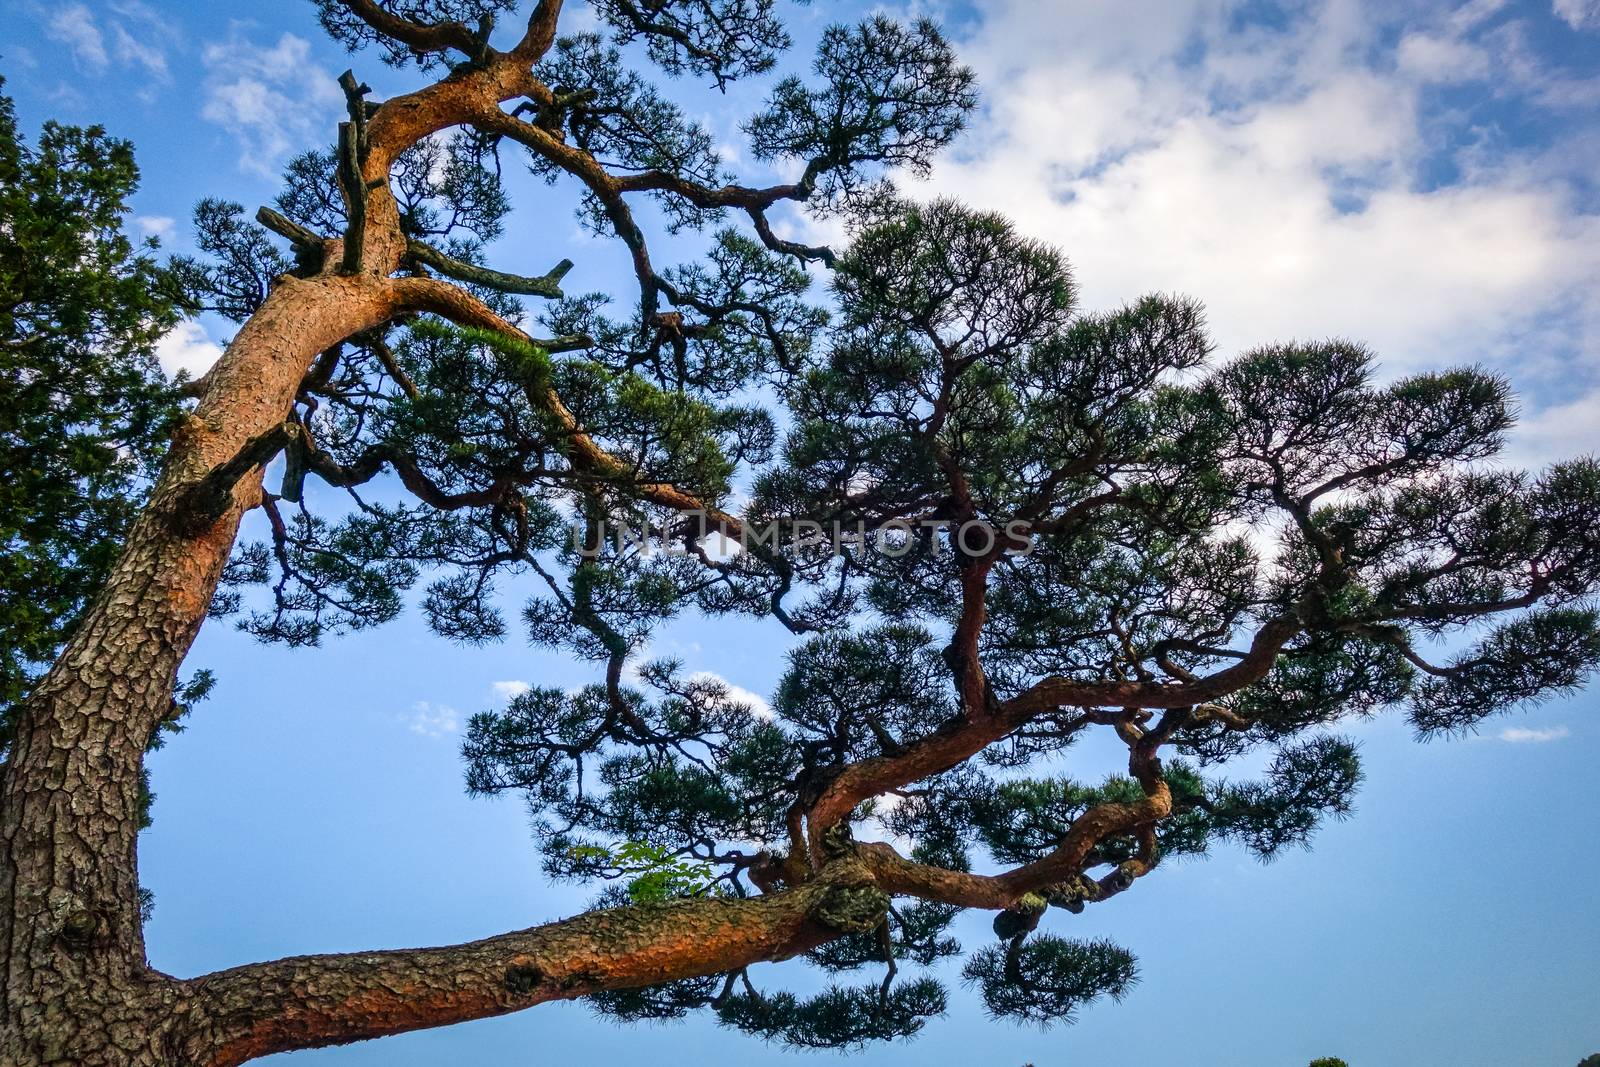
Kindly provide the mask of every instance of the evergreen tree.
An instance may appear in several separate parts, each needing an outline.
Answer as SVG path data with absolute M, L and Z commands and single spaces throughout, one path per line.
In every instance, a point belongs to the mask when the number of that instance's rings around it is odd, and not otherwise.
M 19 134 L 11 98 L 0 95 L 0 391 L 5 398 L 0 407 L 0 759 L 10 743 L 12 708 L 55 654 L 107 575 L 158 465 L 177 409 L 176 396 L 154 361 L 154 344 L 178 319 L 182 302 L 173 276 L 155 261 L 156 241 L 134 242 L 123 232 L 128 201 L 139 181 L 131 146 L 97 127 L 79 128 L 48 122 L 31 147 Z
M 843 1048 L 917 1033 L 948 1001 L 930 967 L 951 957 L 993 1016 L 1048 1026 L 1134 986 L 1136 959 L 1115 943 L 1071 938 L 1071 916 L 1129 890 L 1164 862 L 1233 841 L 1269 860 L 1351 810 L 1362 769 L 1338 723 L 1394 709 L 1431 737 L 1581 685 L 1600 655 L 1591 597 L 1600 574 L 1600 464 L 1574 459 L 1533 475 L 1488 467 L 1513 420 L 1506 382 L 1473 367 L 1378 383 L 1366 349 L 1337 339 L 1216 356 L 1197 302 L 1159 294 L 1107 312 L 1081 308 L 1066 257 L 990 213 L 903 198 L 886 179 L 926 168 L 976 106 L 973 80 L 934 25 L 875 18 L 824 32 L 809 71 L 778 78 L 745 129 L 753 156 L 791 167 L 795 180 L 760 188 L 735 181 L 709 134 L 645 77 L 645 67 L 715 86 L 771 73 L 790 44 L 771 0 L 598 0 L 601 30 L 560 35 L 558 0 L 318 0 L 324 26 L 344 44 L 420 74 L 416 91 L 378 103 L 352 74 L 338 143 L 295 159 L 273 208 L 205 201 L 196 214 L 205 257 L 180 266 L 207 306 L 241 321 L 98 603 L 25 707 L 0 822 L 0 940 L 13 981 L 0 1005 L 0 1046 L 15 1063 L 241 1063 L 253 1057 L 463 1021 L 573 997 L 626 1021 L 711 1012 L 726 1025 L 799 1047 Z M 526 797 L 549 874 L 598 885 L 597 911 L 463 946 L 260 962 L 186 982 L 144 967 L 130 820 L 143 744 L 170 707 L 175 672 L 209 604 L 263 639 L 303 645 L 390 620 L 412 599 L 441 637 L 470 644 L 504 638 L 515 627 L 495 589 L 516 578 L 541 583 L 519 621 L 535 642 L 594 663 L 595 683 L 575 692 L 543 686 L 471 721 L 464 752 L 469 790 Z M 567 261 L 530 277 L 488 265 L 511 206 L 498 178 L 513 164 L 578 193 L 580 220 L 627 249 L 637 292 L 566 293 Z M 639 662 L 655 626 L 685 612 L 775 618 L 797 636 L 769 719 L 676 662 Z M 802 955 L 839 981 L 812 997 L 755 984 L 750 965 Z M 1127 760 L 1091 782 L 1062 775 L 1060 753 L 1097 731 L 1122 744 Z M 768 215 L 787 206 L 842 221 L 849 240 L 835 249 L 783 238 Z M 644 220 L 708 232 L 699 260 L 658 266 Z M 965 909 L 993 913 L 994 941 L 962 947 L 948 929 Z M 233 549 L 241 512 L 262 507 L 269 538 Z M 349 507 L 315 506 L 308 479 L 348 491 Z M 1230 762 L 1265 753 L 1265 773 L 1240 781 Z M 78 813 L 67 836 L 51 798 L 66 793 Z M 863 541 L 791 537 L 836 526 Z

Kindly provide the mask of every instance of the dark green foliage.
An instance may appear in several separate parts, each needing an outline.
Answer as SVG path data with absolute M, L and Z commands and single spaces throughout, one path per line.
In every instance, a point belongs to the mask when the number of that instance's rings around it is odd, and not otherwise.
M 1340 1058 L 1336 1057 L 1320 1057 L 1310 1062 L 1309 1067 L 1348 1067 L 1348 1063 Z
M 558 297 L 541 307 L 475 282 L 495 312 L 548 334 L 542 341 L 415 316 L 349 340 L 317 361 L 294 408 L 310 443 L 284 464 L 351 494 L 344 508 L 289 475 L 268 499 L 269 541 L 240 549 L 229 574 L 246 629 L 293 644 L 384 622 L 414 600 L 436 633 L 471 644 L 511 635 L 594 664 L 593 685 L 535 689 L 471 719 L 463 747 L 469 791 L 524 796 L 547 873 L 605 887 L 602 904 L 776 892 L 847 856 L 883 858 L 884 836 L 928 879 L 884 907 L 880 889 L 807 961 L 870 981 L 810 998 L 757 990 L 744 970 L 593 998 L 614 1019 L 666 1019 L 705 1009 L 739 1029 L 804 1047 L 845 1047 L 915 1033 L 946 1001 L 925 969 L 962 951 L 949 933 L 972 878 L 1009 870 L 1028 883 L 983 896 L 1003 943 L 969 956 L 964 973 L 996 1016 L 1049 1024 L 1134 983 L 1134 957 L 1109 943 L 1068 941 L 1048 931 L 1174 861 L 1232 842 L 1267 860 L 1351 812 L 1362 774 L 1354 745 L 1332 733 L 1342 721 L 1404 707 L 1424 735 L 1450 733 L 1581 684 L 1600 659 L 1593 595 L 1600 576 L 1600 464 L 1584 458 L 1531 475 L 1490 468 L 1513 421 L 1507 383 L 1473 367 L 1376 384 L 1372 355 L 1346 340 L 1283 344 L 1218 359 L 1195 299 L 1155 293 L 1108 311 L 1083 310 L 1065 253 L 1029 238 L 999 214 L 902 198 L 885 179 L 924 170 L 976 106 L 972 77 L 934 25 L 877 19 L 825 30 L 810 76 L 780 77 L 746 128 L 755 156 L 796 168 L 796 181 L 764 189 L 738 183 L 691 105 L 661 90 L 634 61 L 722 86 L 772 69 L 789 40 L 768 0 L 600 0 L 598 32 L 563 36 L 533 69 L 543 90 L 505 108 L 541 133 L 520 138 L 523 165 L 577 191 L 581 222 L 622 242 L 639 290 Z M 406 236 L 473 264 L 509 229 L 498 175 L 513 141 L 464 132 L 410 149 L 391 177 Z M 696 614 L 777 621 L 797 637 L 769 713 L 676 661 L 640 662 L 662 622 Z M 350 47 L 378 42 L 393 63 L 474 65 L 512 37 L 511 3 L 383 0 L 421 50 L 381 35 L 339 3 L 320 3 L 328 27 Z M 279 274 L 316 268 L 314 248 L 289 259 L 235 206 L 207 202 L 198 215 L 208 262 L 184 268 L 224 314 L 248 315 Z M 278 210 L 315 232 L 337 237 L 348 222 L 327 151 L 292 162 Z M 774 232 L 784 202 L 839 215 L 850 241 L 838 249 L 802 246 Z M 669 228 L 708 230 L 699 258 L 660 268 L 633 205 L 644 197 Z M 1062 754 L 1089 731 L 1110 732 L 1128 751 L 1107 770 L 1067 778 Z M 831 789 L 864 781 L 819 826 L 809 821 Z M 716 551 L 717 530 L 744 537 L 735 553 Z M 1250 755 L 1266 770 L 1248 777 L 1228 765 Z M 498 590 L 526 588 L 519 613 Z M 445 269 L 414 255 L 406 271 Z
M 291 269 L 291 263 L 281 255 L 264 229 L 247 220 L 241 205 L 207 198 L 197 205 L 193 214 L 196 244 L 209 258 L 202 260 L 184 256 L 174 257 L 173 266 L 189 290 L 201 294 L 202 308 L 241 323 L 263 303 L 275 279 Z
M 955 139 L 976 101 L 972 71 L 956 64 L 952 50 L 932 21 L 922 20 L 908 28 L 881 16 L 852 27 L 829 27 L 820 43 L 813 71 L 825 84 L 817 88 L 793 77 L 777 85 L 766 111 L 746 124 L 753 148 L 759 159 L 787 158 L 807 162 L 802 183 L 816 187 L 821 206 L 832 206 L 862 190 L 860 164 L 878 163 L 924 171 L 932 155 Z
M 150 485 L 178 410 L 176 395 L 155 362 L 154 345 L 177 322 L 184 305 L 181 286 L 157 261 L 155 241 L 134 242 L 123 231 L 128 199 L 139 183 L 131 146 L 97 127 L 79 128 L 47 123 L 32 146 L 20 138 L 10 99 L 0 94 L 0 394 L 0 672 L 0 755 L 10 742 L 10 711 L 58 649 L 107 574 Z
M 662 169 L 702 183 L 716 184 L 724 177 L 709 131 L 685 119 L 680 109 L 661 95 L 644 77 L 627 68 L 618 49 L 605 47 L 599 34 L 583 34 L 558 40 L 552 53 L 536 69 L 544 83 L 554 86 L 580 86 L 592 97 L 573 109 L 566 121 L 567 132 L 573 143 L 614 168 L 636 171 Z M 549 162 L 534 161 L 534 171 L 553 180 L 563 172 Z M 691 213 L 683 221 L 702 221 L 701 216 Z M 665 201 L 670 207 L 682 201 Z
M 849 635 L 823 635 L 796 648 L 774 702 L 775 711 L 814 743 L 815 750 L 832 761 L 900 752 L 906 739 L 926 734 L 952 715 L 952 708 L 944 678 L 947 672 L 926 630 L 910 625 L 893 625 Z
M 944 1014 L 946 1007 L 945 990 L 934 980 L 925 978 L 896 985 L 885 993 L 879 986 L 835 987 L 804 1001 L 789 993 L 766 995 L 747 993 L 732 995 L 716 1009 L 719 1018 L 725 1025 L 801 1048 L 845 1049 L 859 1047 L 869 1042 L 907 1038 L 919 1032 L 928 1018 Z
M 1350 814 L 1352 799 L 1363 777 L 1353 743 L 1341 738 L 1324 736 L 1280 748 L 1268 769 L 1266 780 L 1237 787 L 1221 787 L 1209 808 L 1220 832 L 1236 837 L 1264 859 L 1274 858 L 1285 846 L 1305 845 L 1323 817 L 1344 818 Z
M 678 1019 L 705 1009 L 715 995 L 720 981 L 715 976 L 667 983 L 638 989 L 603 992 L 590 997 L 589 1002 L 598 1013 L 626 1021 L 661 1021 Z
M 1421 732 L 1464 731 L 1488 716 L 1528 702 L 1580 687 L 1600 656 L 1600 617 L 1590 608 L 1553 608 L 1533 612 L 1495 628 L 1487 637 L 1455 661 L 1442 675 L 1429 677 L 1416 687 L 1410 717 Z
M 963 971 L 963 978 L 978 989 L 990 1014 L 1045 1026 L 1058 1022 L 1070 1022 L 1078 1008 L 1103 995 L 1119 1001 L 1137 981 L 1135 957 L 1106 941 L 1075 941 L 1044 934 L 1029 938 L 1016 937 L 1004 947 L 988 947 L 971 956 Z
M 618 42 L 624 44 L 643 39 L 651 61 L 670 74 L 690 73 L 710 76 L 719 88 L 736 79 L 770 71 L 778 54 L 789 46 L 789 38 L 773 11 L 774 0 L 633 0 L 598 0 L 593 7 L 613 29 Z

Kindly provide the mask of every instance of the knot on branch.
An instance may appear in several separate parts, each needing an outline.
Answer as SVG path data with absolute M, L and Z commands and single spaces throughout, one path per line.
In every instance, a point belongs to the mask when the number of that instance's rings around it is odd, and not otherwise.
M 825 862 L 853 855 L 855 850 L 855 844 L 850 826 L 847 821 L 841 821 L 826 828 L 821 835 L 819 843 L 822 857 Z
M 822 894 L 822 898 L 811 911 L 811 916 L 828 928 L 843 934 L 865 934 L 875 930 L 890 911 L 890 896 L 877 886 L 870 872 L 858 861 L 849 860 L 830 865 L 829 873 L 835 881 Z
M 170 514 L 171 527 L 181 535 L 195 536 L 210 528 L 234 504 L 233 491 L 236 484 L 252 471 L 269 463 L 282 449 L 299 440 L 303 430 L 295 421 L 286 421 L 247 441 L 235 456 L 209 471 L 174 500 Z
M 510 966 L 505 973 L 504 982 L 507 991 L 516 996 L 526 996 L 535 992 L 546 979 L 545 974 L 536 966 L 529 964 Z
M 816 919 L 831 929 L 845 934 L 863 934 L 876 929 L 888 913 L 890 902 L 889 896 L 873 884 L 852 883 L 834 887 L 825 894 L 812 913 Z
M 1041 890 L 1041 894 L 1048 904 L 1061 908 L 1073 914 L 1081 914 L 1085 909 L 1087 903 L 1098 898 L 1100 894 L 1099 886 L 1094 882 L 1080 875 L 1072 880 L 1056 884 Z
M 50 915 L 55 934 L 63 943 L 72 948 L 82 949 L 103 942 L 110 936 L 110 925 L 105 914 L 80 898 L 68 892 L 58 890 L 51 893 L 50 901 Z
M 1012 908 L 997 913 L 993 921 L 994 932 L 999 938 L 1008 940 L 1031 932 L 1037 927 L 1049 904 L 1045 896 L 1038 893 L 1028 893 L 1018 900 Z

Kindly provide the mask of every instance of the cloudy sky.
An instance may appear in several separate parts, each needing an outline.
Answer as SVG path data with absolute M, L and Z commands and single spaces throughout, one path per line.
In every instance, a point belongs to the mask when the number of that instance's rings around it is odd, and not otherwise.
M 970 132 L 919 190 L 1001 210 L 1071 255 L 1087 306 L 1109 307 L 1156 289 L 1201 297 L 1224 354 L 1266 341 L 1344 335 L 1370 343 L 1390 373 L 1473 361 L 1507 373 L 1525 400 L 1512 458 L 1528 464 L 1600 448 L 1600 0 L 1454 3 L 1222 0 L 924 3 L 886 8 L 940 18 L 980 76 L 985 105 Z M 1315 849 L 1264 868 L 1233 852 L 1167 868 L 1109 906 L 1073 920 L 1072 934 L 1115 937 L 1142 957 L 1144 981 L 1123 1006 L 1095 1006 L 1076 1027 L 1043 1033 L 990 1024 L 963 994 L 918 1043 L 870 1053 L 883 1064 L 1160 1063 L 1286 1067 L 1336 1053 L 1355 1066 L 1570 1064 L 1600 1048 L 1600 919 L 1593 910 L 1598 820 L 1584 792 L 1600 753 L 1593 695 L 1498 722 L 1475 740 L 1419 746 L 1392 720 L 1358 727 L 1370 778 L 1355 819 L 1324 831 Z M 147 836 L 142 874 L 159 899 L 149 938 L 153 964 L 182 975 L 286 953 L 449 942 L 576 911 L 584 894 L 542 883 L 517 804 L 464 799 L 454 749 L 464 717 L 534 684 L 583 684 L 587 668 L 513 643 L 469 653 L 441 645 L 411 619 L 309 653 L 258 648 L 219 625 L 207 629 L 191 662 L 216 669 L 223 684 L 186 733 L 155 758 L 156 826 Z M 329 140 L 343 104 L 333 79 L 351 60 L 319 35 L 311 3 L 0 0 L 0 69 L 28 127 L 46 118 L 100 123 L 135 141 L 147 179 L 132 224 L 179 251 L 189 246 L 188 210 L 201 195 L 264 203 L 287 156 Z M 611 1062 L 627 1057 L 778 1063 L 798 1059 L 703 1022 L 630 1031 L 595 1022 L 581 1006 L 547 1006 L 510 1019 L 281 1060 L 286 1065 Z M 626 256 L 560 222 L 567 204 L 529 180 L 497 262 L 534 271 L 571 254 L 578 288 L 625 286 Z M 738 638 L 688 622 L 663 631 L 654 647 L 759 695 L 771 691 L 785 642 L 773 627 L 744 625 Z M 738 124 L 759 91 L 716 96 L 685 85 L 682 98 L 740 161 Z M 203 369 L 228 339 L 226 323 L 184 325 L 162 347 L 168 368 Z M 826 21 L 859 17 L 865 6 L 817 0 L 792 10 L 802 51 Z M 356 70 L 384 96 L 412 83 L 365 55 Z M 984 918 L 961 929 L 969 945 L 983 942 Z

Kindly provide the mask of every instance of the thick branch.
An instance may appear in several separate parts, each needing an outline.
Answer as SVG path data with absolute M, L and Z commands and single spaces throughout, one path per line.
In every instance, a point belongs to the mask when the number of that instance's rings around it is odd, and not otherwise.
M 415 22 L 389 12 L 370 0 L 342 0 L 345 6 L 355 15 L 379 33 L 405 44 L 420 53 L 436 53 L 452 49 L 471 57 L 477 45 L 477 38 L 471 29 L 459 21 L 451 21 L 429 24 Z
M 530 16 L 524 37 L 512 50 L 511 55 L 526 63 L 535 62 L 547 52 L 555 40 L 557 25 L 563 4 L 562 0 L 540 0 Z
M 240 967 L 193 981 L 203 1023 L 191 1040 L 206 1053 L 195 1060 L 215 1067 L 228 1067 L 271 1053 L 332 1045 L 504 1014 L 545 1002 L 717 973 L 794 956 L 842 934 L 871 930 L 889 904 L 860 863 L 836 862 L 803 887 L 754 899 L 697 899 L 606 910 L 462 945 L 424 949 L 300 957 Z
M 1023 895 L 1078 878 L 1092 850 L 1105 838 L 1132 833 L 1170 815 L 1173 800 L 1166 784 L 1158 782 L 1152 794 L 1133 804 L 1110 803 L 1098 805 L 1077 819 L 1054 851 L 1035 861 L 999 875 L 970 874 L 906 860 L 888 843 L 863 843 L 856 846 L 856 856 L 871 870 L 876 883 L 884 892 L 965 907 L 993 910 L 1011 909 Z
M 256 221 L 267 229 L 289 240 L 297 249 L 313 252 L 321 252 L 327 239 L 276 211 L 262 205 L 256 213 Z

